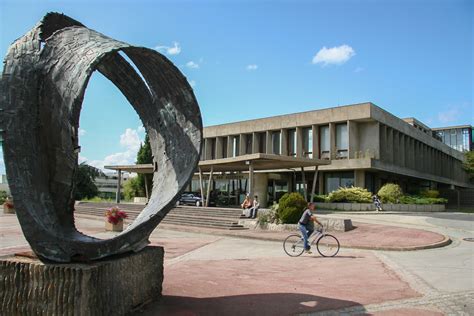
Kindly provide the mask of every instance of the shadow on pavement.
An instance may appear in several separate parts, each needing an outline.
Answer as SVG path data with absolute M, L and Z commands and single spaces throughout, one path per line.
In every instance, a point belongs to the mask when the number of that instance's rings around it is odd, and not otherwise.
M 135 313 L 135 315 L 178 315 L 182 316 L 201 315 L 224 315 L 228 316 L 251 315 L 290 315 L 343 308 L 353 306 L 361 306 L 361 304 L 355 302 L 305 294 L 285 293 L 273 293 L 269 294 L 241 295 L 234 296 L 203 298 L 172 296 L 164 296 L 158 301 L 146 306 L 142 312 Z M 360 313 L 366 310 L 361 308 Z

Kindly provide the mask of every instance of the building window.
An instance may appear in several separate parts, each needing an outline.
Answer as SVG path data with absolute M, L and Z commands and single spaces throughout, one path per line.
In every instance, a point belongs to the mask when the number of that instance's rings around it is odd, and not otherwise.
M 272 153 L 278 155 L 282 154 L 281 153 L 281 131 L 275 131 L 271 133 L 272 141 Z
M 211 156 L 210 159 L 216 159 L 216 139 L 214 138 L 212 139 L 210 139 L 211 152 Z
M 247 134 L 245 138 L 246 139 L 246 143 L 245 150 L 246 150 L 245 154 L 251 154 L 252 152 L 252 147 L 253 143 L 252 136 L 254 135 L 250 134 Z
M 240 138 L 239 136 L 233 136 L 232 139 L 232 157 L 236 157 L 239 156 Z
M 340 159 L 349 157 L 348 156 L 348 134 L 347 123 L 342 123 L 344 124 L 337 124 L 336 127 L 336 142 L 337 154 L 336 158 Z
M 227 158 L 228 144 L 227 137 L 223 137 L 222 140 L 222 158 Z
M 266 133 L 260 133 L 258 134 L 259 142 L 259 153 L 266 153 Z
M 340 188 L 341 187 L 350 187 L 354 185 L 354 174 L 353 170 L 348 172 L 338 172 L 326 173 L 325 176 L 325 194 L 327 194 Z
M 291 156 L 296 157 L 296 153 L 297 149 L 296 129 L 290 129 L 292 130 L 288 130 L 288 152 L 289 156 Z
M 313 128 L 309 127 L 308 128 L 304 128 L 302 132 L 303 136 L 303 156 L 307 158 L 313 158 L 313 134 L 312 129 Z
M 330 159 L 330 145 L 329 130 L 329 126 L 321 126 L 320 129 L 320 158 L 323 159 Z

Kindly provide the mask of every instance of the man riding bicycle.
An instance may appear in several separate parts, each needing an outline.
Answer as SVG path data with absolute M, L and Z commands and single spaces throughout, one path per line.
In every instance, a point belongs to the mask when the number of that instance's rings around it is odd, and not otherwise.
M 301 217 L 298 223 L 299 225 L 298 226 L 302 234 L 304 241 L 304 248 L 306 252 L 306 253 L 310 254 L 312 253 L 308 242 L 309 237 L 314 231 L 314 222 L 318 223 L 322 228 L 323 225 L 317 219 L 315 215 L 313 213 L 315 210 L 315 204 L 313 203 L 308 203 L 307 207 Z

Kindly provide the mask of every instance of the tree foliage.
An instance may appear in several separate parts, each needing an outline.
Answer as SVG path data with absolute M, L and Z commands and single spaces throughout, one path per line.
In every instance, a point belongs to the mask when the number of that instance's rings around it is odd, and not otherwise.
M 75 200 L 81 200 L 87 198 L 92 198 L 98 195 L 99 192 L 97 187 L 94 182 L 96 176 L 103 174 L 99 169 L 95 168 L 84 163 L 81 163 L 78 167 L 75 175 L 74 182 L 74 190 L 73 194 Z
M 152 176 L 145 177 L 145 174 L 139 174 L 128 186 L 129 193 L 133 195 L 132 197 L 130 194 L 129 199 L 130 199 L 136 196 L 146 196 L 145 179 L 147 182 L 148 190 L 152 190 Z M 136 163 L 139 164 L 153 164 L 153 159 L 151 147 L 148 134 L 146 134 L 144 143 L 140 145 L 140 148 L 137 154 L 137 158 Z
M 282 223 L 287 224 L 293 224 L 297 223 L 304 211 L 307 205 L 307 203 L 303 196 L 300 193 L 295 192 L 291 193 L 287 193 L 282 196 L 279 201 L 278 206 L 277 214 L 278 218 Z
M 144 188 L 140 185 L 140 181 L 138 176 L 136 177 L 130 178 L 124 183 L 124 187 L 123 191 L 125 199 L 127 200 L 131 200 L 135 197 L 144 196 L 145 194 Z
M 468 174 L 471 180 L 474 180 L 474 151 L 469 151 L 465 153 L 465 160 L 463 164 L 463 168 L 465 169 Z

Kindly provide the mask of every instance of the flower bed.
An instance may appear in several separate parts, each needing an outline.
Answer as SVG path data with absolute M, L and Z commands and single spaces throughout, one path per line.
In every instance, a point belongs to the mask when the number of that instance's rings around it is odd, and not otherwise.
M 125 212 L 120 210 L 117 206 L 107 209 L 107 210 L 105 214 L 106 218 L 106 221 L 105 226 L 106 230 L 115 231 L 122 231 L 123 229 L 123 220 L 128 217 L 126 213 Z

